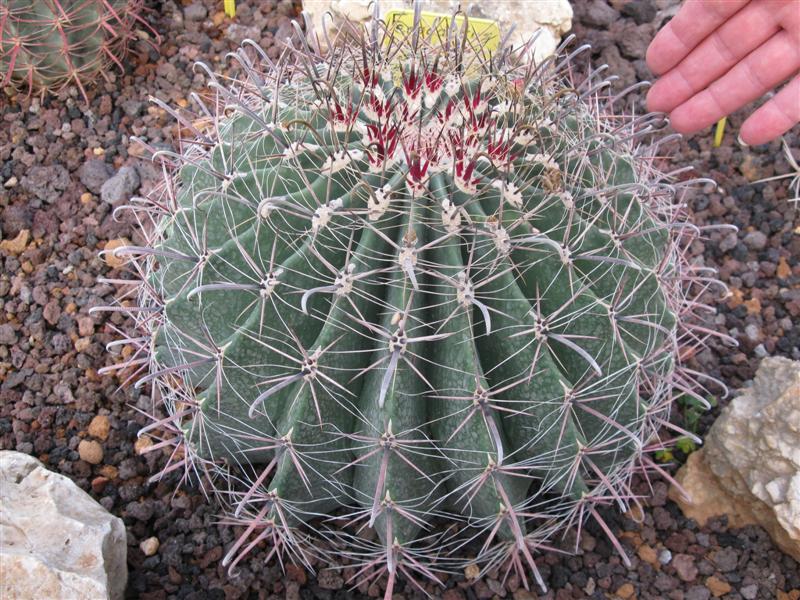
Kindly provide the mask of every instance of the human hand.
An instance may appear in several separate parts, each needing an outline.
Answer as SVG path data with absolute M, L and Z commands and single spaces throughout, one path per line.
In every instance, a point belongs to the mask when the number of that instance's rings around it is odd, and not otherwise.
M 648 110 L 668 113 L 674 130 L 683 133 L 691 133 L 709 126 L 723 117 L 760 97 L 800 71 L 800 0 L 687 0 L 676 15 L 656 36 L 648 48 L 646 59 L 649 67 L 659 78 L 647 94 Z M 749 116 L 740 129 L 740 139 L 746 144 L 763 144 L 781 135 L 800 122 L 800 75 L 798 75 L 771 99 Z

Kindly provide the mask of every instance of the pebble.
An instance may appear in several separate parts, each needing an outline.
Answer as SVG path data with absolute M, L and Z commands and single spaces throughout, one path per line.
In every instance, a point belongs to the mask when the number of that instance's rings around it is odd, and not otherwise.
M 21 253 L 26 249 L 30 235 L 30 231 L 27 229 L 23 229 L 12 239 L 0 241 L 0 250 L 7 253 L 17 255 Z
M 14 326 L 9 323 L 4 324 L 0 325 L 0 344 L 7 345 L 11 345 L 17 342 L 17 334 Z
M 750 341 L 757 342 L 762 338 L 762 334 L 761 329 L 758 325 L 752 323 L 745 326 L 745 334 Z
M 79 170 L 79 178 L 82 184 L 91 192 L 95 194 L 100 194 L 103 184 L 114 174 L 114 170 L 111 165 L 100 159 L 90 158 L 83 164 Z
M 14 204 L 7 206 L 0 211 L 0 224 L 2 231 L 4 231 L 7 237 L 13 237 L 19 234 L 22 230 L 31 228 L 33 224 L 33 216 L 34 212 L 31 206 L 26 202 L 24 205 Z
M 126 101 L 122 103 L 122 107 L 123 111 L 128 117 L 133 118 L 138 116 L 144 104 L 144 103 L 137 99 L 132 99 Z
M 102 462 L 104 454 L 101 444 L 93 440 L 81 440 L 78 446 L 78 452 L 81 459 L 90 464 L 96 465 Z
M 286 575 L 292 580 L 302 585 L 305 585 L 307 578 L 306 570 L 303 568 L 291 563 L 286 565 Z
M 595 550 L 597 543 L 596 538 L 589 533 L 586 529 L 582 529 L 581 532 L 580 544 L 580 548 L 586 552 L 591 552 Z
M 57 300 L 53 299 L 46 303 L 43 310 L 43 316 L 46 322 L 51 325 L 55 325 L 58 321 L 61 315 L 61 309 L 59 304 Z
M 502 598 L 506 596 L 506 592 L 505 585 L 499 581 L 495 579 L 486 579 L 486 583 L 492 593 Z
M 729 572 L 736 569 L 738 562 L 738 552 L 733 548 L 728 547 L 717 550 L 711 554 L 711 558 L 719 571 L 723 573 Z
M 711 576 L 706 579 L 705 585 L 714 597 L 720 597 L 730 592 L 732 588 L 729 583 L 715 576 Z
M 84 352 L 90 348 L 92 342 L 91 338 L 86 337 L 82 337 L 77 339 L 74 343 L 74 347 L 77 352 Z
M 615 591 L 615 595 L 623 600 L 629 600 L 635 596 L 635 590 L 634 586 L 630 583 L 624 583 Z
M 173 83 L 177 81 L 178 75 L 178 71 L 176 67 L 172 63 L 164 62 L 159 64 L 156 70 L 157 75 L 163 78 L 167 81 Z
M 119 238 L 117 239 L 109 240 L 104 247 L 104 251 L 103 258 L 107 265 L 112 268 L 120 268 L 128 262 L 128 258 L 121 256 L 115 256 L 113 250 L 117 248 L 131 245 L 131 242 L 126 238 Z
M 292 581 L 288 581 L 286 584 L 285 596 L 285 600 L 301 600 L 300 585 L 296 582 Z
M 723 252 L 727 252 L 731 250 L 737 246 L 738 242 L 738 235 L 734 232 L 729 232 L 723 239 L 720 243 L 719 247 Z
M 673 559 L 672 564 L 681 580 L 687 582 L 691 582 L 695 580 L 698 574 L 698 570 L 695 564 L 695 560 L 693 556 L 686 554 L 677 554 Z
M 739 592 L 745 600 L 755 600 L 758 595 L 758 585 L 754 583 L 744 586 L 739 589 Z
M 617 44 L 623 56 L 634 59 L 644 59 L 647 48 L 652 40 L 653 36 L 653 27 L 649 24 L 638 25 L 627 21 L 622 27 L 618 34 Z
M 597 585 L 595 579 L 592 577 L 588 577 L 586 580 L 586 584 L 584 585 L 583 590 L 587 595 L 591 596 L 596 589 Z
M 753 250 L 762 250 L 767 246 L 768 238 L 763 232 L 756 230 L 746 234 L 743 241 L 747 247 Z
M 711 593 L 709 589 L 705 587 L 701 586 L 694 586 L 688 589 L 684 597 L 687 600 L 707 600 L 711 597 Z
M 145 522 L 150 520 L 154 513 L 154 507 L 152 501 L 135 501 L 127 504 L 125 508 L 125 515 L 134 519 Z
M 668 592 L 673 590 L 677 588 L 679 581 L 674 578 L 666 573 L 662 572 L 656 576 L 654 584 L 655 588 L 662 592 Z
M 101 475 L 96 477 L 92 479 L 91 484 L 92 491 L 96 494 L 101 494 L 110 480 L 106 477 Z
M 648 1 L 637 0 L 625 3 L 621 9 L 622 14 L 631 17 L 639 25 L 652 22 L 656 18 L 657 9 L 655 5 Z
M 90 435 L 103 441 L 105 441 L 108 437 L 110 426 L 109 418 L 105 415 L 98 415 L 93 418 L 88 427 L 87 431 Z
M 145 435 L 141 435 L 143 436 L 137 438 L 134 444 L 134 449 L 137 455 L 141 455 L 146 454 L 149 448 L 153 446 L 154 444 L 153 440 L 149 437 Z
M 139 546 L 144 555 L 148 557 L 155 555 L 159 549 L 160 543 L 157 537 L 150 537 L 142 541 L 141 541 Z
M 184 8 L 184 17 L 189 21 L 201 21 L 206 18 L 208 12 L 206 8 L 202 3 L 198 2 L 194 2 Z
M 117 173 L 103 184 L 100 191 L 102 201 L 107 203 L 115 207 L 130 200 L 130 199 L 138 189 L 140 185 L 140 177 L 135 167 L 123 166 Z
M 739 169 L 746 179 L 751 182 L 760 178 L 760 161 L 751 153 L 747 153 L 739 167 Z
M 237 44 L 241 44 L 246 39 L 259 39 L 261 33 L 260 28 L 254 26 L 250 26 L 234 23 L 227 28 L 226 35 L 227 37 Z
M 336 590 L 341 589 L 344 585 L 344 580 L 335 569 L 323 569 L 318 573 L 317 582 L 320 588 L 328 590 Z
M 131 479 L 137 475 L 137 462 L 130 458 L 125 458 L 119 465 L 118 471 L 118 475 L 120 479 L 125 480 Z
M 94 332 L 94 319 L 89 316 L 82 316 L 77 319 L 78 329 L 79 334 L 83 337 L 91 336 Z
M 110 465 L 104 465 L 99 468 L 99 473 L 110 480 L 115 480 L 118 476 L 118 470 L 116 466 Z
M 655 567 L 658 563 L 658 554 L 656 550 L 647 544 L 644 544 L 637 549 L 637 555 L 645 562 Z
M 599 27 L 606 27 L 610 25 L 619 18 L 619 12 L 602 0 L 591 0 L 583 5 L 580 9 L 582 18 L 584 22 L 592 26 Z
M 66 189 L 70 182 L 70 178 L 68 170 L 61 165 L 56 164 L 47 166 L 36 166 L 29 169 L 26 174 L 21 180 L 22 187 L 38 199 L 51 204 L 60 198 L 62 192 Z

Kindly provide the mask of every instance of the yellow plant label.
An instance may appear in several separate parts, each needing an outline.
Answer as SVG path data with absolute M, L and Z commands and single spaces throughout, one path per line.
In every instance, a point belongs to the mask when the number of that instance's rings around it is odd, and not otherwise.
M 224 0 L 224 11 L 227 16 L 233 18 L 236 14 L 236 9 L 235 0 Z
M 475 49 L 482 48 L 484 53 L 493 53 L 498 49 L 500 42 L 500 31 L 497 23 L 492 20 L 471 17 L 467 19 L 468 24 L 467 41 L 473 45 Z M 437 39 L 442 40 L 446 39 L 448 30 L 451 25 L 452 15 L 427 12 L 422 12 L 420 16 L 420 36 L 424 39 L 430 39 L 434 44 Z M 408 34 L 412 31 L 414 20 L 414 10 L 399 10 L 395 9 L 387 12 L 385 20 L 389 31 L 395 31 L 399 34 Z M 459 15 L 455 17 L 456 25 L 459 31 L 463 30 L 465 17 Z
M 726 117 L 722 117 L 717 123 L 716 126 L 713 144 L 714 147 L 718 147 L 721 145 L 724 134 L 726 122 Z

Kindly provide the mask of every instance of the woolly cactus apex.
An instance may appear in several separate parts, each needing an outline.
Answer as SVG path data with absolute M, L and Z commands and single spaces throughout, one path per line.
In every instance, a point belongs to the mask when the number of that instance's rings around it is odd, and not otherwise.
M 29 89 L 60 90 L 63 86 L 76 84 L 86 99 L 86 87 L 99 76 L 103 76 L 110 65 L 115 64 L 122 70 L 122 63 L 128 44 L 134 37 L 134 28 L 137 22 L 144 23 L 139 16 L 144 0 L 9 0 L 0 5 L 0 69 L 4 72 L 3 85 L 10 83 L 27 85 Z
M 707 274 L 687 263 L 682 248 L 701 232 L 687 223 L 677 193 L 692 182 L 655 170 L 659 115 L 627 116 L 618 112 L 620 97 L 606 97 L 600 68 L 578 84 L 566 78 L 577 50 L 536 66 L 505 49 L 491 55 L 457 29 L 392 33 L 379 23 L 354 47 L 333 49 L 325 56 L 291 48 L 275 65 L 252 44 L 235 54 L 242 76 L 226 84 L 208 71 L 216 98 L 200 121 L 175 114 L 193 138 L 178 153 L 160 152 L 167 173 L 162 194 L 133 206 L 149 243 L 113 251 L 130 257 L 138 306 L 106 307 L 133 314 L 141 331 L 127 339 L 139 352 L 115 368 L 137 367 L 159 400 L 151 427 L 175 453 L 165 472 L 203 473 L 213 482 L 233 521 L 246 527 L 224 559 L 232 568 L 262 540 L 271 541 L 272 551 L 305 563 L 310 555 L 343 556 L 358 567 L 354 583 L 385 577 L 387 599 L 398 577 L 417 582 L 470 557 L 487 568 L 502 565 L 541 581 L 532 554 L 566 528 L 595 518 L 616 544 L 597 507 L 614 503 L 624 512 L 635 499 L 628 484 L 633 474 L 658 469 L 646 452 L 669 443 L 658 435 L 668 422 L 674 388 L 696 395 L 695 374 L 681 365 L 680 343 L 701 344 L 710 331 L 688 324 L 701 305 L 686 293 L 713 285 Z

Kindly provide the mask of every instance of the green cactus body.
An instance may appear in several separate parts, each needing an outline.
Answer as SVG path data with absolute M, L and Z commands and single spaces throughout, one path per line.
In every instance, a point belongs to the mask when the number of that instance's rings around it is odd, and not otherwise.
M 326 526 L 325 540 L 348 539 L 352 558 L 395 579 L 398 572 L 431 575 L 424 559 L 462 547 L 460 538 L 482 541 L 477 559 L 535 568 L 530 552 L 560 528 L 598 514 L 593 507 L 615 500 L 625 509 L 631 496 L 626 485 L 668 411 L 677 358 L 684 261 L 676 243 L 680 213 L 673 206 L 674 187 L 656 185 L 634 122 L 627 129 L 604 119 L 547 65 L 536 70 L 501 53 L 493 62 L 465 53 L 459 37 L 447 40 L 395 39 L 316 57 L 298 50 L 292 72 L 260 69 L 242 49 L 240 60 L 247 75 L 232 92 L 212 81 L 228 102 L 213 132 L 196 132 L 205 142 L 185 149 L 182 164 L 170 178 L 149 248 L 129 248 L 142 275 L 143 325 L 152 343 L 152 367 L 142 382 L 155 381 L 164 395 L 179 391 L 184 403 L 165 402 L 189 460 L 219 474 L 238 465 L 250 474 L 242 489 L 227 485 L 226 501 L 249 528 L 228 556 L 247 554 L 246 536 L 267 529 L 284 549 L 299 553 L 297 532 L 330 514 L 344 520 L 346 531 Z M 443 519 L 454 538 L 427 554 L 417 547 Z
M 0 7 L 0 68 L 4 73 L 4 83 L 20 83 L 34 89 L 58 90 L 65 85 L 77 85 L 86 97 L 85 86 L 102 76 L 110 64 L 114 63 L 121 68 L 127 45 L 134 37 L 133 29 L 139 19 L 138 13 L 142 10 L 142 0 L 9 0 Z

